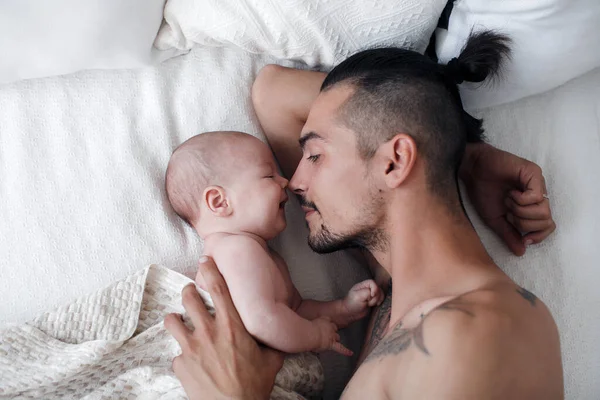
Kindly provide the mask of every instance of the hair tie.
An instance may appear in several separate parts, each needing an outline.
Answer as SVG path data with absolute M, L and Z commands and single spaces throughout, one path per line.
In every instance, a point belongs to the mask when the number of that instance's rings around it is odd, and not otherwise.
M 446 71 L 449 77 L 453 79 L 456 84 L 461 84 L 464 80 L 463 71 L 462 73 L 461 63 L 458 58 L 454 57 L 446 65 Z

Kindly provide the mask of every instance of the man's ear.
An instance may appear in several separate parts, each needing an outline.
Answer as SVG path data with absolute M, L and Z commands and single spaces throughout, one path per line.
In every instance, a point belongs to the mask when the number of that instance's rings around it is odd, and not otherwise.
M 224 188 L 220 186 L 208 186 L 204 191 L 203 196 L 203 200 L 205 204 L 211 213 L 216 216 L 223 217 L 229 216 L 233 213 L 233 209 L 228 199 Z
M 386 185 L 391 189 L 396 188 L 404 182 L 411 172 L 417 159 L 417 148 L 416 143 L 412 137 L 403 133 L 395 136 L 389 141 L 385 143 L 382 147 L 386 170 L 384 180 Z

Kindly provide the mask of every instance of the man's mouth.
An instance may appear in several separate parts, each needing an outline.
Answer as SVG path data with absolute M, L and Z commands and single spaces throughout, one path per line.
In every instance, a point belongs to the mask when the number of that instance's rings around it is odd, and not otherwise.
M 305 213 L 305 217 L 309 217 L 307 216 L 311 215 L 317 211 L 313 208 L 308 207 L 304 206 L 303 206 L 301 207 L 304 213 Z

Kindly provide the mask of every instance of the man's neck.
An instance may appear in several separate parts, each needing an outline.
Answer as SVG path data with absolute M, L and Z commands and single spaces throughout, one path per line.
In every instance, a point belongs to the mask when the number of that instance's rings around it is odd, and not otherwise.
M 422 212 L 418 214 L 394 213 L 388 221 L 389 245 L 386 251 L 373 251 L 373 255 L 389 275 L 394 283 L 393 288 L 391 327 L 400 320 L 412 309 L 428 300 L 457 296 L 480 287 L 493 277 L 501 275 L 501 271 L 496 268 L 466 216 L 453 215 L 442 205 L 435 203 L 428 207 L 419 207 Z M 374 269 L 374 276 L 385 277 L 385 273 Z

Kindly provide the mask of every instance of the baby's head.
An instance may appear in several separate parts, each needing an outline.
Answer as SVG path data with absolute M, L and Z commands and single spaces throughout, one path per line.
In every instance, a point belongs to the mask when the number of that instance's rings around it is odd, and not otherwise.
M 235 233 L 251 233 L 268 240 L 273 238 L 285 229 L 286 224 L 284 206 L 288 198 L 285 189 L 289 181 L 279 175 L 274 158 L 268 146 L 258 139 L 248 134 L 237 132 L 208 132 L 193 137 L 182 144 L 173 152 L 167 168 L 166 177 L 166 191 L 171 205 L 177 214 L 192 226 L 202 238 L 212 233 L 222 232 Z

